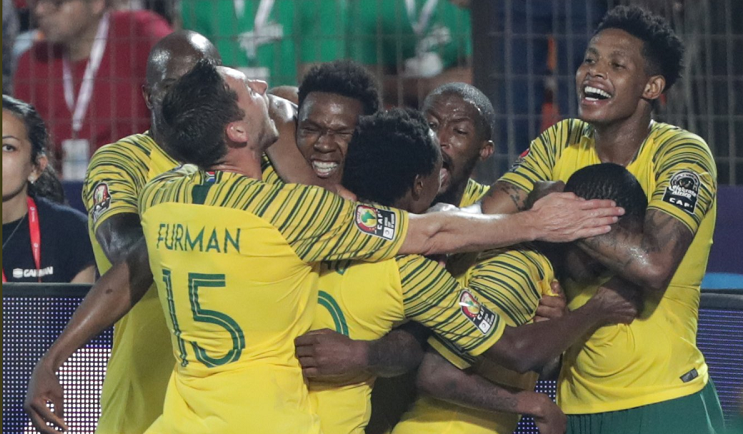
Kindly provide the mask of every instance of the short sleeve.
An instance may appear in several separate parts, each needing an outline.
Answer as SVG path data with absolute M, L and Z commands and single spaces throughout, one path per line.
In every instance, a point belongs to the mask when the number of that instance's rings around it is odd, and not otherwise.
M 278 228 L 300 258 L 306 262 L 333 261 L 347 259 L 374 260 L 390 259 L 395 256 L 404 242 L 409 222 L 408 213 L 392 208 L 348 201 L 320 187 L 292 184 L 272 185 L 274 193 L 270 193 L 272 205 L 258 214 L 270 219 L 273 225 Z
M 695 234 L 702 220 L 711 208 L 715 200 L 717 192 L 717 181 L 716 168 L 713 157 L 706 143 L 699 137 L 683 130 L 678 129 L 664 133 L 665 139 L 659 146 L 654 163 L 656 184 L 655 190 L 649 193 L 649 200 L 648 209 L 656 209 L 661 210 L 679 219 Z
M 527 191 L 533 190 L 534 184 L 539 181 L 548 181 L 553 179 L 553 170 L 557 161 L 560 144 L 565 143 L 568 139 L 574 120 L 564 120 L 546 130 L 530 143 L 529 148 L 521 154 L 506 174 L 498 180 L 507 182 Z
M 530 322 L 533 318 L 542 295 L 550 293 L 550 285 L 554 278 L 554 273 L 551 264 L 543 255 L 527 247 L 518 249 L 500 250 L 482 253 L 477 264 L 469 272 L 468 287 L 476 292 L 511 326 L 516 327 Z
M 138 192 L 145 186 L 149 169 L 140 152 L 130 146 L 118 142 L 101 148 L 93 156 L 90 163 L 83 187 L 82 196 L 89 217 L 92 221 L 92 228 L 95 233 L 100 224 L 108 218 L 121 213 L 131 213 L 136 214 L 138 210 Z
M 397 258 L 403 292 L 403 302 L 406 318 L 420 323 L 442 338 L 450 342 L 463 352 L 475 356 L 484 352 L 494 344 L 502 335 L 505 325 L 500 316 L 478 299 L 476 292 L 460 286 L 454 278 L 442 267 L 433 261 L 418 255 L 405 255 Z

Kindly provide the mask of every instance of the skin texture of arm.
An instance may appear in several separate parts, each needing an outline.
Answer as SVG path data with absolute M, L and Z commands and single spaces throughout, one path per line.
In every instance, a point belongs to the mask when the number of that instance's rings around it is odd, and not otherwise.
M 381 338 L 373 341 L 354 340 L 344 335 L 328 329 L 311 331 L 295 339 L 295 352 L 302 366 L 304 377 L 333 381 L 334 376 L 356 377 L 361 374 L 366 373 L 382 377 L 395 377 L 416 368 L 422 361 L 425 338 L 429 335 L 426 328 L 413 321 L 391 331 Z
M 425 355 L 417 373 L 416 382 L 418 390 L 439 399 L 476 409 L 523 414 L 533 416 L 541 434 L 564 433 L 567 421 L 566 416 L 548 396 L 530 391 L 511 391 L 490 382 L 484 378 L 474 373 L 460 370 L 434 351 L 429 349 Z
M 63 332 L 36 365 L 30 380 L 24 407 L 35 427 L 42 433 L 57 433 L 54 429 L 46 426 L 45 422 L 49 422 L 58 427 L 66 427 L 63 421 L 63 390 L 55 373 L 64 362 L 80 347 L 124 316 L 131 308 L 146 292 L 153 281 L 145 241 L 141 238 L 126 259 L 116 264 L 97 281 L 76 311 Z M 47 406 L 47 400 L 54 404 L 54 413 Z
M 95 234 L 96 238 L 108 260 L 113 264 L 123 262 L 134 246 L 144 237 L 139 217 L 136 213 L 121 213 L 112 216 L 101 223 L 96 230 Z
M 577 245 L 619 276 L 634 284 L 647 295 L 662 296 L 670 281 L 692 242 L 694 235 L 680 220 L 664 211 L 649 209 L 645 218 L 642 232 L 633 232 L 620 227 L 614 228 L 611 236 L 597 236 L 579 241 Z
M 569 192 L 550 195 L 536 202 L 533 208 L 518 214 L 476 215 L 464 212 L 438 213 L 419 215 L 411 215 L 408 232 L 399 253 L 428 255 L 469 251 L 478 251 L 536 240 L 555 242 L 566 242 L 581 238 L 607 233 L 610 229 L 609 225 L 615 222 L 623 210 L 613 207 L 612 201 L 586 201 Z
M 613 289 L 601 287 L 596 294 L 583 306 L 559 318 L 515 327 L 507 327 L 499 340 L 483 353 L 485 357 L 507 368 L 522 373 L 539 370 L 573 344 L 582 336 L 599 326 L 616 323 L 631 323 L 637 315 L 637 306 Z
M 510 183 L 502 181 L 496 181 L 493 185 L 486 196 L 481 203 L 481 209 L 483 214 L 512 214 L 517 212 L 526 210 L 528 192 Z

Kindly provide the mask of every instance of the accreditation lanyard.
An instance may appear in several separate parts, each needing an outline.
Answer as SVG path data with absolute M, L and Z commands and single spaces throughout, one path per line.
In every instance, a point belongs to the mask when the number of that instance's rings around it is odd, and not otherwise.
M 82 129 L 83 121 L 92 97 L 95 76 L 100 66 L 105 49 L 108 37 L 109 22 L 110 18 L 107 12 L 100 20 L 95 38 L 93 43 L 80 88 L 77 99 L 74 98 L 74 84 L 69 60 L 67 54 L 63 55 L 63 73 L 64 95 L 66 104 L 72 115 L 72 126 L 73 138 L 76 138 L 78 132 Z
M 34 200 L 29 196 L 27 200 L 29 227 L 31 245 L 38 281 L 41 282 L 40 267 L 40 230 L 38 213 L 38 209 Z M 2 281 L 4 284 L 7 280 L 3 270 L 2 277 Z
M 422 37 L 428 27 L 430 20 L 439 0 L 427 0 L 421 10 L 419 15 L 416 19 L 416 0 L 405 0 L 405 3 L 407 15 L 414 32 L 417 37 Z
M 270 14 L 274 6 L 275 0 L 261 0 L 254 18 L 254 26 L 253 31 L 256 33 L 260 31 L 268 20 Z M 245 12 L 245 0 L 233 0 L 236 15 L 239 19 L 243 17 Z

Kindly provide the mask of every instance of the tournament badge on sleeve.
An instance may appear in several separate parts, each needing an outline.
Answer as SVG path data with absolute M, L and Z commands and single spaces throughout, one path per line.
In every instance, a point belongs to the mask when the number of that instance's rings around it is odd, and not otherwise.
M 93 207 L 91 211 L 91 216 L 94 222 L 96 222 L 102 213 L 109 209 L 111 200 L 108 187 L 106 183 L 99 183 L 95 188 L 93 195 Z
M 396 216 L 394 212 L 364 205 L 357 205 L 355 216 L 355 222 L 357 226 L 362 232 L 389 240 L 394 240 L 395 236 L 396 220 Z
M 495 314 L 492 312 L 485 306 L 476 300 L 476 299 L 469 291 L 463 290 L 460 295 L 459 302 L 462 312 L 483 334 L 487 334 L 491 329 L 495 321 Z
M 700 182 L 699 176 L 694 172 L 687 170 L 682 170 L 673 175 L 665 192 L 662 200 L 673 205 L 693 215 L 697 202 L 697 197 L 699 192 Z

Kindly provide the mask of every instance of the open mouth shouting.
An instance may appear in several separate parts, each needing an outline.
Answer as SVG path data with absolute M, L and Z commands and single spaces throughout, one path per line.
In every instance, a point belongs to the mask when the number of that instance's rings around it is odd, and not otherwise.
M 339 171 L 340 167 L 340 163 L 333 161 L 324 161 L 313 159 L 312 162 L 312 167 L 318 177 L 323 178 L 328 178 L 332 176 Z
M 439 194 L 444 193 L 449 188 L 451 181 L 451 172 L 453 169 L 453 163 L 451 158 L 446 153 L 442 153 L 443 162 L 442 167 L 440 171 L 439 178 L 440 183 Z

